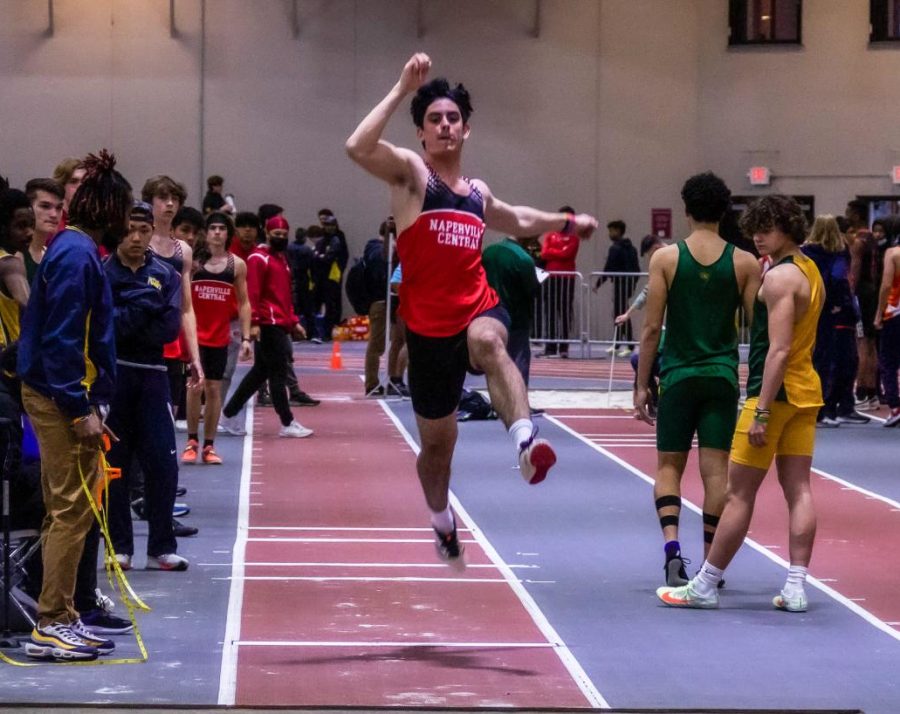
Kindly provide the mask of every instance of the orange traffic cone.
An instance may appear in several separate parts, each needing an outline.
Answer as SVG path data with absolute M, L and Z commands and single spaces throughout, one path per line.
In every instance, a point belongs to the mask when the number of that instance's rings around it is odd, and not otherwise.
M 334 340 L 331 358 L 330 367 L 333 370 L 342 370 L 343 366 L 339 340 Z

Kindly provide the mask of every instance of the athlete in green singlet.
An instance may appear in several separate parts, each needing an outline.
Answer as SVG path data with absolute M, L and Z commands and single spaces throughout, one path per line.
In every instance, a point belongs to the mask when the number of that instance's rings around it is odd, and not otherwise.
M 683 242 L 657 250 L 650 262 L 646 313 L 642 335 L 635 401 L 636 417 L 653 425 L 649 410 L 649 382 L 652 365 L 657 353 L 664 315 L 666 322 L 666 348 L 662 358 L 657 425 L 658 470 L 654 492 L 655 504 L 665 542 L 665 580 L 670 587 L 688 583 L 678 537 L 678 529 L 681 506 L 681 480 L 695 433 L 698 439 L 700 473 L 704 488 L 703 517 L 705 554 L 708 550 L 725 503 L 728 457 L 736 421 L 739 396 L 737 310 L 742 303 L 749 316 L 760 281 L 760 269 L 753 255 L 725 242 L 718 234 L 719 223 L 730 204 L 730 191 L 721 179 L 710 172 L 688 178 L 681 192 L 691 233 Z

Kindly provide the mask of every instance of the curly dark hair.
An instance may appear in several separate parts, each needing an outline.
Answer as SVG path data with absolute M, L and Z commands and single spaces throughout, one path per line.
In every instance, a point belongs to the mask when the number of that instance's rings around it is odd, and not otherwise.
M 740 229 L 749 240 L 754 234 L 767 232 L 776 229 L 787 235 L 793 242 L 799 245 L 804 242 L 807 232 L 807 221 L 800 206 L 795 199 L 784 195 L 772 195 L 763 197 L 750 204 L 741 217 L 739 223 Z
M 90 154 L 84 159 L 83 164 L 86 171 L 84 179 L 71 200 L 68 219 L 71 224 L 83 229 L 119 232 L 127 228 L 126 221 L 132 206 L 132 188 L 128 181 L 115 169 L 116 158 L 103 148 L 98 155 Z
M 420 86 L 412 100 L 410 110 L 415 125 L 421 129 L 424 125 L 424 119 L 427 108 L 435 101 L 442 98 L 451 99 L 458 107 L 462 117 L 463 123 L 467 123 L 473 111 L 470 95 L 462 84 L 458 84 L 452 89 L 445 78 L 437 78 Z
M 705 172 L 690 177 L 684 184 L 681 191 L 681 196 L 685 206 L 686 212 L 693 220 L 703 223 L 719 223 L 727 211 L 730 205 L 731 193 L 724 181 L 712 172 Z

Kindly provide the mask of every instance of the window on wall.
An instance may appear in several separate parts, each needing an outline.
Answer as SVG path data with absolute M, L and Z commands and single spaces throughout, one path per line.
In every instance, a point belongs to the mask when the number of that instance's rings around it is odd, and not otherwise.
M 801 26 L 802 0 L 729 0 L 730 28 L 729 46 L 741 45 L 801 44 Z
M 870 42 L 891 41 L 900 41 L 900 0 L 870 0 Z

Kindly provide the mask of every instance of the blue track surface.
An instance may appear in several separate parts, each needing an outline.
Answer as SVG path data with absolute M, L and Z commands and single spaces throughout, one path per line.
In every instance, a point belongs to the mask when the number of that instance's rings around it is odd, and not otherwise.
M 513 468 L 513 449 L 499 422 L 462 423 L 454 465 L 453 491 L 506 562 L 539 565 L 539 570 L 517 570 L 527 589 L 612 707 L 635 708 L 860 708 L 871 714 L 892 714 L 900 710 L 900 684 L 897 675 L 900 644 L 819 591 L 810 588 L 811 611 L 796 617 L 772 610 L 770 601 L 783 582 L 784 570 L 758 552 L 744 548 L 729 570 L 727 595 L 719 612 L 675 611 L 657 605 L 654 589 L 663 582 L 660 540 L 652 509 L 650 484 L 545 420 L 541 432 L 556 444 L 561 463 L 544 484 L 528 488 Z M 701 524 L 696 513 L 682 511 L 683 530 L 697 539 L 691 551 L 700 552 Z M 409 403 L 392 404 L 408 429 L 416 434 Z

